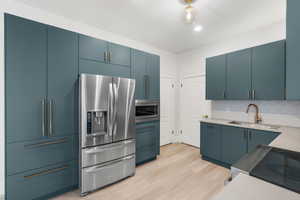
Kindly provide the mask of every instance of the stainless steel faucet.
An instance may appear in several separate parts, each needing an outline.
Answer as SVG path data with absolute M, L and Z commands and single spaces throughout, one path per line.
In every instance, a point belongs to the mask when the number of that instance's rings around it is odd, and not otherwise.
M 257 124 L 263 121 L 262 120 L 262 119 L 259 114 L 259 107 L 255 104 L 249 104 L 247 108 L 246 113 L 248 113 L 251 106 L 252 106 L 256 109 L 255 120 L 254 122 Z

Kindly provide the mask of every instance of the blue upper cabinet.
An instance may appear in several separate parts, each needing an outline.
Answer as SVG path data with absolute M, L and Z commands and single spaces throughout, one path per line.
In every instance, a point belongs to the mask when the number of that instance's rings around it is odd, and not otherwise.
M 226 93 L 226 58 L 225 54 L 220 56 L 212 57 L 206 59 L 206 99 L 215 100 L 221 100 L 225 99 Z
M 79 57 L 83 59 L 88 59 L 100 62 L 106 62 L 107 60 L 107 52 L 108 44 L 106 41 L 90 37 L 83 35 L 79 35 Z
M 146 85 L 146 93 L 148 98 L 152 100 L 159 100 L 160 98 L 160 57 L 152 54 L 149 54 L 148 56 L 148 60 L 147 64 L 148 64 L 147 68 Z
M 108 45 L 108 62 L 112 64 L 119 65 L 127 66 L 130 67 L 131 65 L 131 49 L 127 47 L 116 44 L 110 43 Z
M 43 134 L 43 122 L 42 117 L 45 110 L 43 103 L 47 95 L 47 87 L 46 83 L 47 71 L 47 26 L 31 21 L 20 18 L 10 15 L 5 15 L 5 31 L 6 68 L 6 138 L 8 143 L 28 140 L 42 139 L 45 132 Z
M 244 50 L 238 51 L 227 55 L 227 88 L 226 97 L 227 99 L 236 100 L 246 100 L 250 98 L 251 84 L 251 49 L 246 49 Z
M 300 26 L 299 22 L 300 16 L 299 8 L 300 8 L 300 0 L 287 0 L 287 26 L 286 55 L 286 65 L 287 63 L 286 70 L 286 87 L 287 91 L 286 96 L 287 100 L 300 100 L 300 92 L 299 87 L 300 81 L 299 77 L 300 73 L 299 61 L 300 55 Z
M 286 46 L 284 40 L 282 40 L 252 48 L 239 51 L 220 56 L 211 57 L 206 59 L 206 99 L 213 100 L 220 100 L 224 99 L 229 100 L 285 100 L 285 74 L 286 70 L 285 59 L 285 50 Z
M 137 50 L 133 50 L 132 55 L 132 69 L 133 73 L 132 77 L 136 80 L 136 84 L 135 97 L 137 99 L 146 99 L 146 82 L 147 64 L 147 57 L 146 53 Z
M 258 100 L 285 100 L 285 41 L 278 41 L 276 42 L 260 46 L 253 48 L 252 69 L 252 98 Z
M 48 27 L 48 32 L 48 85 L 48 110 L 52 115 L 51 121 L 49 120 L 49 126 L 51 122 L 51 128 L 49 135 L 52 136 L 57 136 L 72 135 L 78 132 L 78 118 L 77 107 L 78 103 L 77 98 L 78 94 L 77 89 L 78 67 L 78 45 L 77 34 L 72 32 L 52 27 Z
M 132 50 L 132 77 L 135 78 L 136 82 L 136 90 L 135 95 L 136 99 L 140 99 L 159 100 L 160 96 L 160 58 L 159 56 L 147 53 L 137 50 Z
M 129 78 L 131 77 L 131 48 L 127 47 L 116 44 L 111 43 L 98 39 L 83 35 L 79 35 L 79 57 L 80 55 L 79 64 L 79 73 L 85 73 L 102 75 Z

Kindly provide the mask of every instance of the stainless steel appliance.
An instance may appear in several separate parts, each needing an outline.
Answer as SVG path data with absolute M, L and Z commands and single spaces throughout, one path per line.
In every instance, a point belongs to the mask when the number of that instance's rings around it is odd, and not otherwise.
M 148 121 L 159 120 L 160 118 L 160 103 L 159 101 L 145 100 L 137 100 L 135 101 L 136 111 L 136 116 L 135 121 L 138 122 L 144 122 Z
M 135 103 L 134 98 L 135 84 L 135 80 L 122 78 L 103 76 L 98 75 L 80 74 L 80 92 L 79 96 L 80 124 L 80 183 L 81 195 L 85 195 L 90 192 L 135 174 Z

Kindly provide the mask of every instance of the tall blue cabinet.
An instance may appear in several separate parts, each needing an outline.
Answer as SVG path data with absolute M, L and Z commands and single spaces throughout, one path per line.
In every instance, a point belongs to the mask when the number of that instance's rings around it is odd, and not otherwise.
M 77 92 L 76 88 L 78 72 L 78 48 L 77 35 L 71 32 L 10 15 L 5 14 L 5 41 L 6 109 L 6 199 L 11 200 L 45 198 L 49 195 L 53 195 L 78 186 L 77 169 L 78 164 L 77 151 L 78 135 L 77 121 Z

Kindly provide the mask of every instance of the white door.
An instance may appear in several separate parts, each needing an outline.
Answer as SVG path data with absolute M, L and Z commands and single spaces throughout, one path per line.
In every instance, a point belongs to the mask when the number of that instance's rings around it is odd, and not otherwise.
M 182 81 L 182 86 L 180 92 L 180 122 L 181 138 L 183 143 L 189 144 L 200 148 L 200 120 L 205 114 L 210 116 L 211 108 L 210 101 L 205 101 L 205 76 L 186 77 Z
M 160 94 L 161 92 L 160 105 L 160 145 L 163 145 L 168 144 L 172 142 L 172 136 L 174 135 L 175 129 L 174 127 L 175 125 L 175 79 L 170 77 L 171 78 L 161 78 L 161 88 Z

